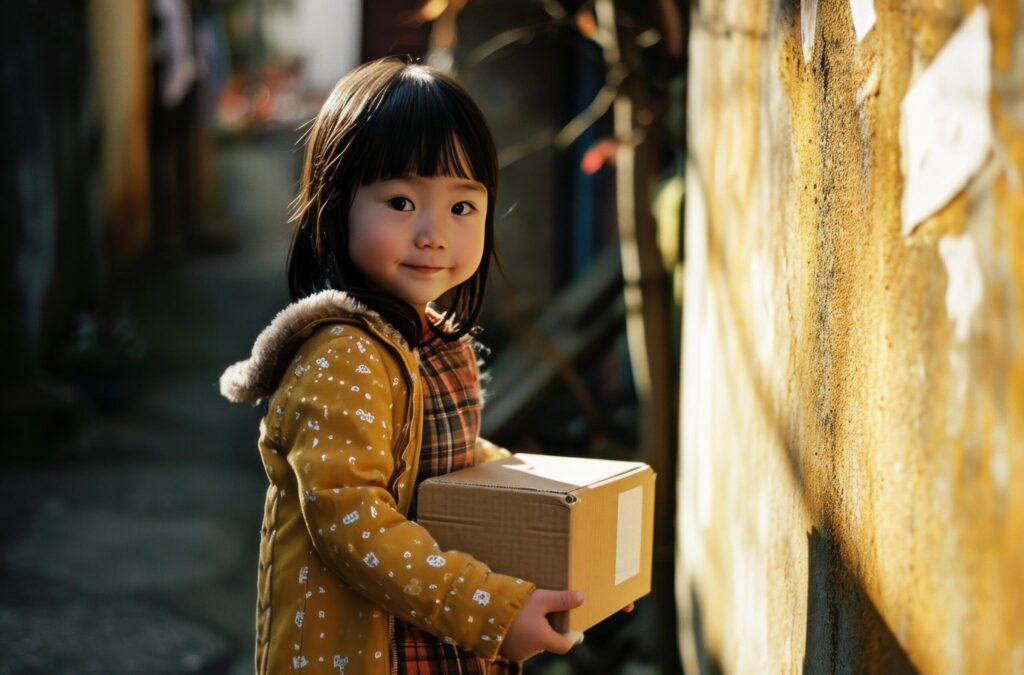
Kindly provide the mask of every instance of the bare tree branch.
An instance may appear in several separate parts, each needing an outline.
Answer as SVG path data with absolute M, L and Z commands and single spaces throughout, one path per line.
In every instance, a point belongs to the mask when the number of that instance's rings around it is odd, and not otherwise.
M 534 134 L 525 140 L 514 143 L 498 151 L 498 160 L 500 168 L 504 168 L 519 161 L 532 154 L 552 145 L 554 138 L 556 134 L 550 130 L 544 130 Z
M 540 33 L 556 31 L 572 23 L 571 18 L 563 18 L 529 26 L 518 27 L 506 30 L 499 33 L 474 49 L 467 55 L 467 63 L 472 66 L 477 65 L 502 49 L 516 43 L 524 44 L 529 42 Z

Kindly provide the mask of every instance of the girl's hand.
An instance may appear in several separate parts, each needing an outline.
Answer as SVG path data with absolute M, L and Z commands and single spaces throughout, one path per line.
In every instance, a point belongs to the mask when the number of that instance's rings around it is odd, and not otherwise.
M 522 661 L 542 651 L 547 651 L 558 654 L 565 654 L 576 644 L 576 640 L 555 631 L 547 620 L 547 614 L 570 610 L 583 605 L 583 593 L 571 591 L 556 591 L 535 589 L 511 623 L 499 652 L 504 657 L 513 661 Z

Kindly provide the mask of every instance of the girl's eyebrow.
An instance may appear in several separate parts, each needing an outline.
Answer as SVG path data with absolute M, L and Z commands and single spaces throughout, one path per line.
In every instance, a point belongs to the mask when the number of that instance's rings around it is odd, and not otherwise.
M 464 181 L 460 181 L 455 184 L 455 187 L 461 189 L 481 192 L 486 194 L 486 189 L 480 184 L 476 182 L 466 180 Z
M 454 183 L 454 187 L 457 189 L 469 190 L 487 194 L 487 190 L 480 183 L 469 180 L 459 180 Z M 397 180 L 419 183 L 425 183 L 431 179 L 416 175 L 409 175 L 394 179 Z

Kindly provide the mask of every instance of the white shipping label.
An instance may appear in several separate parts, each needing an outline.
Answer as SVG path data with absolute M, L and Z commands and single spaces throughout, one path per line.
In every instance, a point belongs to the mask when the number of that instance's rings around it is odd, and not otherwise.
M 618 503 L 615 569 L 615 584 L 617 585 L 635 576 L 640 570 L 640 565 L 643 517 L 643 490 L 641 485 L 618 494 Z

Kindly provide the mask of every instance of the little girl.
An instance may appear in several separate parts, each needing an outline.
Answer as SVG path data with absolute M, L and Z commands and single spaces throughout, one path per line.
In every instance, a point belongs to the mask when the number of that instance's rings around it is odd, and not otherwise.
M 269 402 L 260 427 L 259 450 L 269 479 L 259 558 L 256 661 L 258 673 L 471 673 L 520 672 L 517 662 L 543 650 L 565 653 L 574 641 L 552 629 L 545 615 L 578 607 L 583 598 L 574 592 L 540 590 L 527 581 L 499 574 L 463 552 L 441 550 L 429 532 L 415 522 L 415 488 L 423 479 L 498 457 L 505 452 L 477 437 L 481 403 L 477 364 L 469 333 L 478 318 L 493 247 L 498 168 L 493 140 L 480 110 L 453 79 L 425 67 L 387 58 L 358 68 L 338 82 L 309 131 L 299 194 L 294 205 L 295 230 L 287 268 L 293 300 L 257 338 L 250 358 L 229 368 L 221 378 L 221 393 L 232 401 Z M 443 298 L 443 313 L 429 304 Z

